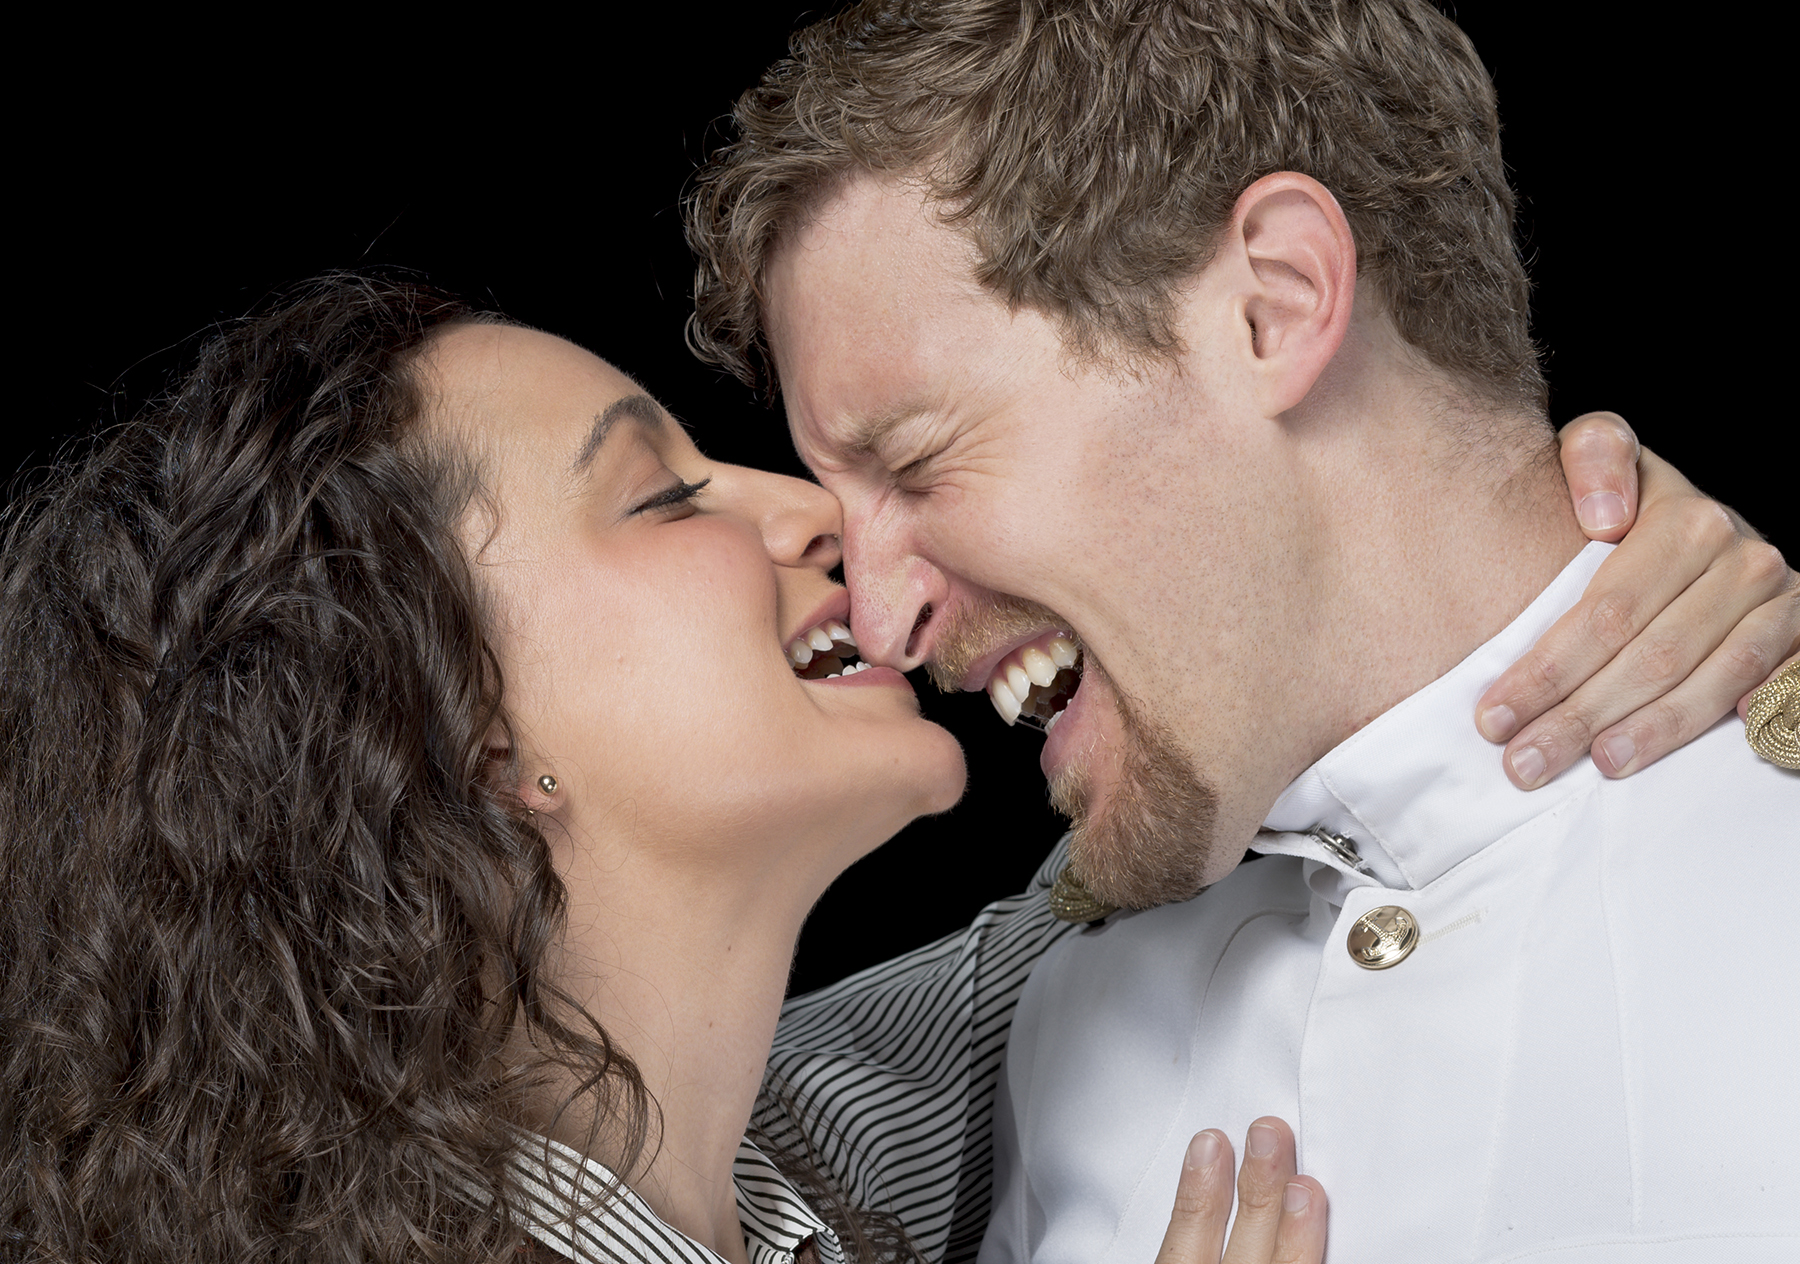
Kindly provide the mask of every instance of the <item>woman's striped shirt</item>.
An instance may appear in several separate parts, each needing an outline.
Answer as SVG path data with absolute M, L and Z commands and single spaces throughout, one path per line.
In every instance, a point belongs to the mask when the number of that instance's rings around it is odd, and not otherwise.
M 805 1156 L 856 1206 L 895 1213 L 929 1261 L 974 1261 L 992 1204 L 993 1111 L 1007 1033 L 1020 991 L 1036 960 L 1075 927 L 1050 914 L 1047 895 L 1065 860 L 1066 838 L 1040 868 L 1027 893 L 988 905 L 967 929 L 784 1005 L 754 1126 L 783 1151 Z M 535 1239 L 556 1253 L 583 1264 L 719 1264 L 719 1256 L 666 1224 L 607 1168 L 555 1142 L 533 1137 L 514 1158 Z M 748 1139 L 733 1163 L 739 1212 L 753 1264 L 790 1264 L 809 1245 L 819 1264 L 845 1264 L 838 1238 Z
M 512 1163 L 525 1203 L 526 1227 L 540 1244 L 578 1264 L 722 1264 L 721 1257 L 670 1226 L 604 1166 L 555 1141 L 535 1137 L 522 1144 Z M 845 1264 L 838 1239 L 754 1144 L 745 1139 L 734 1161 L 733 1172 L 739 1214 L 752 1264 L 795 1264 L 797 1252 L 810 1245 L 807 1259 L 822 1264 Z
M 1066 836 L 1040 868 L 1025 894 L 990 904 L 966 930 L 785 1004 L 772 1051 L 765 1093 L 753 1123 L 784 1151 L 805 1155 L 831 1176 L 854 1205 L 896 1213 L 929 1260 L 974 1261 L 990 1213 L 993 1181 L 993 1113 L 1006 1039 L 1016 1002 L 1033 965 L 1052 945 L 1079 929 L 1049 913 L 1048 894 L 1066 859 Z

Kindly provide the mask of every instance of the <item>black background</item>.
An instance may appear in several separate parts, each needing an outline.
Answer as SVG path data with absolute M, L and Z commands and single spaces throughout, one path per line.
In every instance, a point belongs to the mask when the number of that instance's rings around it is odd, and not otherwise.
M 718 457 L 799 473 L 779 419 L 738 384 L 696 364 L 681 344 L 691 276 L 676 207 L 684 182 L 733 97 L 785 48 L 786 32 L 815 9 L 766 1 L 709 8 L 687 5 L 565 22 L 481 14 L 455 30 L 438 23 L 381 29 L 369 19 L 302 26 L 68 29 L 16 50 L 12 158 L 14 360 L 0 433 L 0 475 L 42 459 L 66 436 L 129 413 L 193 352 L 195 332 L 244 312 L 274 287 L 329 267 L 394 263 L 592 348 L 643 379 Z M 1788 287 L 1779 171 L 1788 159 L 1757 91 L 1770 31 L 1648 24 L 1635 6 L 1608 13 L 1534 1 L 1462 6 L 1456 13 L 1494 72 L 1536 293 L 1534 331 L 1547 349 L 1554 419 L 1613 407 L 1702 487 L 1742 510 L 1793 558 L 1800 541 L 1777 466 L 1795 453 L 1791 414 L 1768 407 L 1763 383 L 1777 372 L 1775 306 Z M 807 988 L 961 925 L 985 901 L 1017 889 L 1061 828 L 1044 804 L 1033 733 L 1003 728 L 982 696 L 942 698 L 920 682 L 926 709 L 960 735 L 970 760 L 970 795 L 950 815 L 919 823 L 847 874 L 822 903 L 802 940 L 794 986 Z M 704 657 L 672 651 L 671 668 Z

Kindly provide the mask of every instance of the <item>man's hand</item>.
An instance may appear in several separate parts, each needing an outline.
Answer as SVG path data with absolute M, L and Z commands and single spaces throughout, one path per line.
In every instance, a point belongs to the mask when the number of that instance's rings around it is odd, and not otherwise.
M 1326 1240 L 1327 1204 L 1322 1185 L 1310 1177 L 1296 1175 L 1294 1140 L 1288 1124 L 1267 1116 L 1250 1125 L 1245 1158 L 1237 1183 L 1238 1211 L 1227 1245 L 1225 1234 L 1233 1195 L 1233 1149 L 1223 1133 L 1210 1129 L 1195 1136 L 1186 1153 L 1172 1217 L 1155 1264 L 1321 1264 Z
M 1624 542 L 1600 567 L 1582 599 L 1489 688 L 1477 704 L 1477 727 L 1490 741 L 1507 743 L 1503 761 L 1509 778 L 1523 789 L 1542 785 L 1589 751 L 1602 773 L 1617 778 L 1635 772 L 1702 733 L 1742 699 L 1800 650 L 1800 576 L 1734 512 L 1698 493 L 1674 468 L 1640 447 L 1628 424 L 1614 414 L 1596 413 L 1579 418 L 1562 431 L 1562 458 L 1579 522 L 1591 539 Z

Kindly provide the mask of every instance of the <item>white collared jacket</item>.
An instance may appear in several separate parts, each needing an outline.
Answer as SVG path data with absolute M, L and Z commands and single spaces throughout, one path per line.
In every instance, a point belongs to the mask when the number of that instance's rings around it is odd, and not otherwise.
M 981 1264 L 1149 1264 L 1166 1229 L 1184 1150 L 1195 1131 L 1219 1126 L 1241 1147 L 1248 1124 L 1268 1113 L 1294 1124 L 1300 1167 L 1320 1179 L 1330 1200 L 1330 1264 L 1528 1260 L 1549 1263 L 1800 1260 L 1800 929 L 1788 883 L 1800 856 L 1800 778 L 1755 758 L 1735 717 L 1628 780 L 1608 780 L 1586 759 L 1534 793 L 1515 790 L 1471 722 L 1477 697 L 1578 598 L 1610 546 L 1589 545 L 1520 617 L 1461 664 L 1333 749 L 1281 796 L 1256 848 L 1266 854 L 1187 903 L 1114 917 L 1051 948 L 1025 987 L 1015 1015 L 996 1115 L 996 1205 Z M 1365 969 L 1351 950 L 1365 914 L 1393 930 L 1401 908 L 1417 935 L 1392 937 L 1387 968 Z M 1329 846 L 1313 828 L 1350 840 Z

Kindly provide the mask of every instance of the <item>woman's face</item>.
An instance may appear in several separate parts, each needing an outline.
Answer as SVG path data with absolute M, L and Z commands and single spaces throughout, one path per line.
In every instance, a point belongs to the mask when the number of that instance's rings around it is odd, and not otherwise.
M 631 379 L 574 345 L 539 332 L 504 326 L 462 326 L 440 335 L 426 357 L 426 377 L 437 390 L 429 423 L 476 458 L 486 493 L 463 525 L 477 583 L 488 599 L 528 804 L 555 812 L 574 838 L 612 839 L 713 865 L 767 866 L 772 856 L 791 856 L 829 876 L 919 814 L 949 808 L 965 783 L 961 752 L 947 732 L 923 720 L 909 684 L 889 668 L 871 668 L 833 679 L 802 679 L 792 662 L 794 643 L 849 616 L 848 594 L 826 577 L 840 559 L 838 504 L 815 484 L 707 460 L 677 425 Z M 545 772 L 558 782 L 548 804 L 532 787 Z

